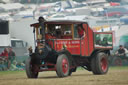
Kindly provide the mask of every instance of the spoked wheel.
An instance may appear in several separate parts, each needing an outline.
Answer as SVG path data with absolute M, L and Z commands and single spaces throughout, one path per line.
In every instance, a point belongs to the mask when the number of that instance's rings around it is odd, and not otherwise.
M 98 53 L 97 55 L 93 57 L 91 63 L 91 67 L 93 74 L 106 74 L 108 71 L 109 66 L 107 56 L 105 53 Z
M 65 77 L 69 75 L 69 60 L 65 54 L 60 54 L 62 55 L 59 55 L 57 60 L 56 67 L 56 72 L 59 78 L 60 77 Z
M 112 60 L 112 65 L 115 66 L 122 66 L 122 59 L 118 57 L 114 57 L 113 62 Z
M 37 78 L 38 76 L 38 71 L 37 73 L 38 67 L 37 65 L 32 65 L 31 60 L 31 58 L 28 58 L 26 61 L 26 73 L 28 78 Z

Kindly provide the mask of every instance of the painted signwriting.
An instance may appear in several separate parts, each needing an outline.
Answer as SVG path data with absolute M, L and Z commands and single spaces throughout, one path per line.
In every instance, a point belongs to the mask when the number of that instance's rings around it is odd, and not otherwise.
M 59 50 L 66 49 L 70 52 L 74 54 L 76 54 L 80 53 L 80 40 L 56 40 L 55 43 L 55 49 L 59 51 Z

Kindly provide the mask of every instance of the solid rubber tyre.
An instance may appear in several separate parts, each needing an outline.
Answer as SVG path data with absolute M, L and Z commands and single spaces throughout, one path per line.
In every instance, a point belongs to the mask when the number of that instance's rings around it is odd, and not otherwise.
M 102 52 L 98 53 L 97 52 L 96 56 L 93 57 L 91 63 L 91 67 L 93 74 L 98 74 L 99 75 L 106 74 L 108 72 L 109 66 L 108 59 L 106 54 Z
M 64 77 L 69 76 L 69 70 L 70 68 L 69 61 L 68 57 L 64 54 L 62 54 L 58 56 L 56 66 L 56 72 L 59 78 L 60 77 Z
M 38 76 L 38 72 L 34 72 L 35 70 L 33 69 L 35 69 L 33 65 L 31 63 L 31 58 L 30 57 L 26 60 L 25 64 L 26 64 L 25 70 L 26 68 L 26 73 L 28 78 L 37 78 Z

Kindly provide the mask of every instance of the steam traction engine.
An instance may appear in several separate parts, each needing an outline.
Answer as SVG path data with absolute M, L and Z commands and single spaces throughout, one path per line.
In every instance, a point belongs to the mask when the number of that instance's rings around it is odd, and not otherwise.
M 108 56 L 110 53 L 110 51 L 113 47 L 113 41 L 112 32 L 93 32 L 93 30 L 89 27 L 87 23 L 82 21 L 75 21 L 63 20 L 60 20 L 56 21 L 48 21 L 44 22 L 44 24 L 45 28 L 41 28 L 38 23 L 34 24 L 31 24 L 32 27 L 34 27 L 35 41 L 35 48 L 34 53 L 30 48 L 30 56 L 26 61 L 26 73 L 29 79 L 30 78 L 36 78 L 38 77 L 38 73 L 44 71 L 56 71 L 58 77 L 64 77 L 69 76 L 73 73 L 71 72 L 75 72 L 78 66 L 79 67 L 80 66 L 89 71 L 92 71 L 94 75 L 95 74 L 101 75 L 102 74 L 106 74 L 108 71 L 109 66 L 108 61 Z M 78 35 L 78 25 L 82 25 L 81 26 L 84 30 L 85 33 L 84 36 L 80 37 Z M 45 29 L 45 33 L 42 32 L 42 29 Z

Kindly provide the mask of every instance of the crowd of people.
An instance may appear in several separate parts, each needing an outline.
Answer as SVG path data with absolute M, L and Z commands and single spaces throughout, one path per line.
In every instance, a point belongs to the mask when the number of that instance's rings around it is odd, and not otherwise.
M 13 47 L 8 47 L 4 48 L 4 49 L 0 54 L 0 71 L 10 71 L 23 70 L 25 69 L 25 62 L 18 62 L 16 58 L 16 54 L 12 48 Z
M 7 47 L 6 49 L 5 47 L 2 53 L 0 53 L 0 61 L 1 65 L 0 63 L 1 67 L 1 68 L 6 69 L 10 69 L 11 64 L 11 62 L 12 64 L 15 59 L 16 54 L 15 53 L 12 48 L 13 47 Z

